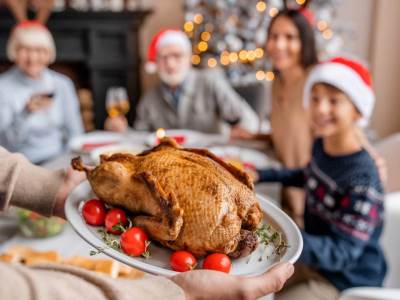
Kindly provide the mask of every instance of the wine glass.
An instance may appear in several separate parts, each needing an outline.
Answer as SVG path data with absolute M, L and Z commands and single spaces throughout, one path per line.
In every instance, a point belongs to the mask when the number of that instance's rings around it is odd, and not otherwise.
M 109 117 L 112 118 L 120 116 L 123 116 L 129 112 L 130 106 L 130 105 L 127 93 L 126 88 L 122 87 L 111 87 L 107 90 L 106 99 L 106 106 L 107 112 Z

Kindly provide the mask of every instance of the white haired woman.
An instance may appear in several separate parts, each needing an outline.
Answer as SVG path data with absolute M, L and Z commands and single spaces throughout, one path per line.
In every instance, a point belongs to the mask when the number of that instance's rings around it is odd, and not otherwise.
M 0 145 L 13 152 L 20 152 L 26 155 L 32 162 L 39 164 L 52 158 L 63 152 L 66 144 L 71 137 L 82 133 L 83 129 L 76 92 L 72 81 L 65 76 L 49 69 L 48 65 L 54 61 L 56 54 L 54 41 L 50 32 L 45 26 L 35 21 L 24 21 L 17 25 L 13 30 L 7 44 L 7 56 L 15 65 L 0 76 Z

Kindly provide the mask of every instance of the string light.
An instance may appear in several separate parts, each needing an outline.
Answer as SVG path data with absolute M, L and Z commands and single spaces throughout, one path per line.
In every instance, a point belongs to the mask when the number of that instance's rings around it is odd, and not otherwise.
M 259 1 L 258 3 L 257 1 L 256 7 L 257 11 L 261 12 L 265 11 L 267 7 L 265 2 L 263 1 Z
M 201 57 L 199 55 L 195 54 L 196 55 L 192 55 L 191 60 L 192 64 L 196 65 L 200 64 L 201 60 Z
M 241 50 L 239 53 L 239 59 L 242 61 L 246 61 L 248 57 L 248 54 L 246 50 Z
M 202 14 L 195 14 L 193 20 L 196 24 L 200 24 L 203 22 L 203 18 L 204 19 Z
M 322 20 L 320 20 L 319 22 L 318 20 L 317 27 L 319 31 L 324 31 L 326 28 L 327 30 L 328 24 L 326 21 Z
M 329 40 L 327 39 L 331 39 L 333 35 L 333 31 L 332 30 L 328 28 L 329 29 L 324 30 L 322 34 L 323 38 Z
M 250 61 L 254 61 L 256 59 L 256 55 L 255 55 L 254 51 L 248 51 L 248 60 Z
M 229 54 L 229 59 L 231 63 L 233 63 L 237 62 L 238 58 L 238 54 L 235 52 L 233 52 Z
M 215 58 L 211 58 L 209 59 L 208 60 L 208 65 L 211 69 L 212 68 L 216 67 L 217 63 L 217 60 Z
M 262 48 L 256 48 L 254 51 L 256 58 L 262 58 L 264 54 L 264 52 Z
M 260 70 L 261 71 L 257 71 L 256 74 L 256 79 L 262 81 L 260 80 L 264 80 L 266 75 L 265 72 Z
M 227 56 L 221 56 L 220 60 L 221 64 L 225 66 L 229 64 L 230 63 L 229 56 L 229 55 Z
M 305 0 L 296 0 L 296 3 L 299 5 L 303 5 L 305 2 Z
M 207 51 L 208 47 L 208 44 L 206 42 L 202 41 L 200 43 L 199 41 L 198 47 L 199 51 L 203 52 Z
M 220 57 L 221 64 L 226 66 L 227 65 L 230 63 L 229 54 L 229 52 L 227 51 L 223 51 L 221 54 L 221 59 Z
M 202 32 L 200 36 L 203 41 L 209 41 L 209 40 L 211 36 L 211 34 L 209 32 L 205 31 L 206 32 Z
M 275 77 L 274 73 L 272 71 L 268 71 L 265 73 L 265 77 L 267 81 L 273 81 Z
M 272 7 L 269 11 L 269 14 L 271 18 L 272 18 L 277 15 L 279 11 L 278 10 L 276 7 Z
M 193 31 L 194 27 L 194 26 L 193 22 L 189 21 L 188 21 L 184 23 L 184 29 L 186 32 L 190 32 Z

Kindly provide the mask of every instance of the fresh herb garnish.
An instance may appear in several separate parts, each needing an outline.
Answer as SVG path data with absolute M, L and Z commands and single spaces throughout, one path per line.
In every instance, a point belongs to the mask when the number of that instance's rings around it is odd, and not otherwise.
M 274 250 L 273 255 L 281 256 L 283 255 L 285 251 L 289 246 L 284 239 L 281 232 L 277 230 L 270 225 L 268 225 L 264 224 L 262 227 L 256 230 L 256 233 L 258 237 L 260 242 L 266 246 L 273 244 L 274 246 Z M 259 259 L 260 262 L 262 259 L 262 255 Z

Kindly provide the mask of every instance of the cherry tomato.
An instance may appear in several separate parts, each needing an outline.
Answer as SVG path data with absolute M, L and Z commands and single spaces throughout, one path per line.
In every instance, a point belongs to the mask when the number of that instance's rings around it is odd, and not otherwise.
M 219 253 L 213 253 L 215 254 L 211 254 L 206 257 L 203 263 L 203 268 L 213 270 L 229 273 L 229 272 L 231 268 L 231 261 L 229 257 L 227 255 Z
M 170 264 L 173 270 L 179 272 L 183 272 L 191 270 L 195 268 L 197 264 L 197 260 L 196 259 L 190 252 L 186 251 L 176 251 L 171 255 L 170 260 Z
M 125 213 L 122 209 L 118 208 L 114 208 L 110 210 L 106 213 L 105 220 L 105 225 L 107 232 L 114 234 L 121 234 L 122 232 L 120 229 L 114 230 L 113 227 L 121 223 L 124 227 L 127 223 L 127 218 Z
M 120 244 L 123 251 L 127 254 L 133 256 L 139 256 L 146 252 L 148 243 L 148 239 L 147 235 L 141 228 L 137 227 L 132 227 L 126 231 L 121 235 Z
M 97 226 L 103 225 L 104 223 L 106 213 L 106 209 L 103 202 L 97 199 L 91 199 L 86 202 L 83 207 L 82 212 L 84 218 L 87 224 Z

